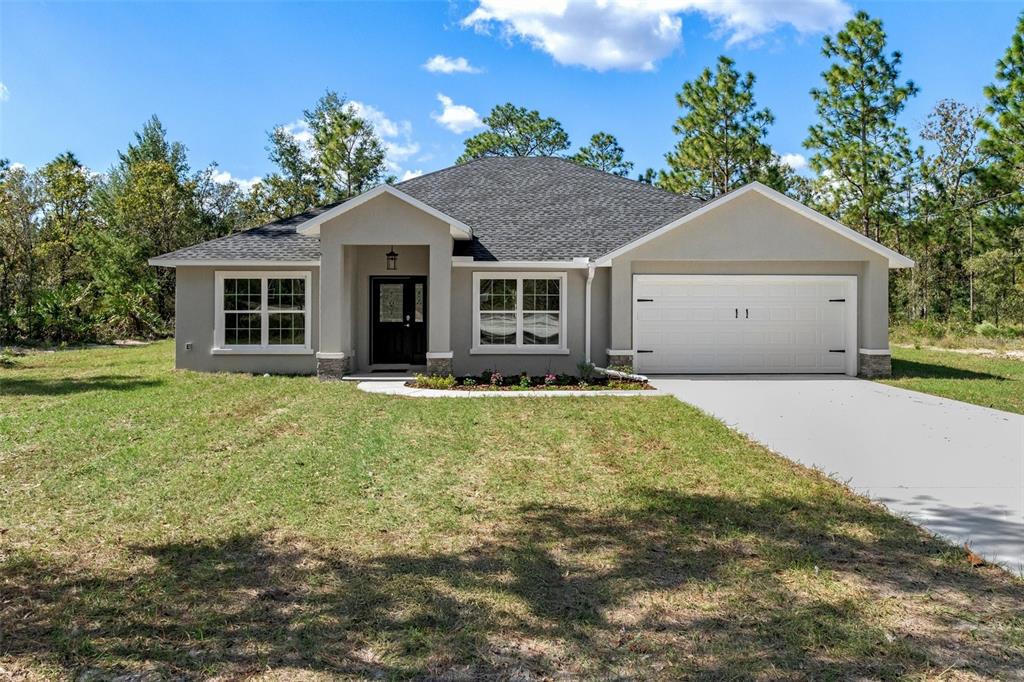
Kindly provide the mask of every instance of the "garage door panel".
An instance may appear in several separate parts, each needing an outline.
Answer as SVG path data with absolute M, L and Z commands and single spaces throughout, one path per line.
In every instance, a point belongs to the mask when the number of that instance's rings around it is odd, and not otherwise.
M 844 372 L 847 368 L 846 353 L 855 352 L 855 331 L 847 305 L 855 306 L 855 279 L 812 276 L 795 276 L 781 280 L 775 277 L 747 276 L 640 276 L 634 280 L 635 297 L 653 299 L 644 303 L 635 303 L 634 334 L 636 348 L 653 352 L 637 354 L 636 365 L 639 371 L 669 373 Z M 849 302 L 832 302 L 828 299 L 848 299 Z M 842 349 L 845 353 L 828 352 Z

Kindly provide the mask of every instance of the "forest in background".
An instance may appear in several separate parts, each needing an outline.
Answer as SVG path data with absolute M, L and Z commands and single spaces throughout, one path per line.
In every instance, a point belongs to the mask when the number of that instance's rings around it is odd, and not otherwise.
M 509 103 L 495 106 L 484 120 L 486 130 L 467 139 L 459 163 L 483 156 L 559 155 L 588 166 L 708 200 L 757 179 L 917 261 L 916 268 L 892 272 L 890 314 L 894 324 L 1004 338 L 1024 335 L 1024 13 L 1002 58 L 997 63 L 982 108 L 951 100 L 937 101 L 917 135 L 926 145 L 914 146 L 899 118 L 909 98 L 918 96 L 918 86 L 901 74 L 901 53 L 890 51 L 882 23 L 861 11 L 838 32 L 823 39 L 822 52 L 830 64 L 810 93 L 818 114 L 805 139 L 813 178 L 793 172 L 766 142 L 775 115 L 756 103 L 754 73 L 740 73 L 726 56 L 684 85 L 676 95 L 680 116 L 671 124 L 678 141 L 665 155 L 665 168 L 635 171 L 614 135 L 601 130 L 574 151 L 560 121 Z M 0 160 L 0 343 L 69 343 L 164 336 L 174 328 L 174 271 L 147 265 L 151 257 L 357 195 L 375 185 L 397 180 L 387 174 L 384 145 L 372 126 L 344 96 L 328 91 L 304 116 L 311 138 L 299 140 L 281 126 L 270 131 L 267 150 L 275 170 L 248 189 L 217 181 L 217 165 L 193 169 L 183 143 L 172 141 L 154 115 L 122 150 L 114 167 L 102 173 L 88 169 L 69 150 L 35 171 Z

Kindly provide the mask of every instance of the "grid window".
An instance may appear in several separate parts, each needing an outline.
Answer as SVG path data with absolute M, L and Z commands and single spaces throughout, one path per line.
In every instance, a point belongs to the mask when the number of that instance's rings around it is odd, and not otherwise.
M 496 276 L 492 277 L 481 277 L 478 281 L 478 337 L 477 342 L 479 346 L 540 347 L 560 346 L 562 339 L 562 297 L 563 277 L 520 277 Z
M 238 348 L 258 348 L 272 346 L 307 347 L 308 276 L 288 276 L 278 277 L 260 272 L 260 276 L 225 276 L 218 274 L 222 288 L 222 315 L 220 322 L 222 328 L 218 342 L 227 349 Z

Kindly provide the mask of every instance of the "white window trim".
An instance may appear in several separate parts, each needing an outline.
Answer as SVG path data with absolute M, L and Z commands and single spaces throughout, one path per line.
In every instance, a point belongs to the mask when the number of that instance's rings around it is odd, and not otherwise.
M 473 272 L 473 336 L 470 354 L 491 355 L 514 354 L 553 355 L 569 355 L 566 336 L 567 320 L 567 272 L 528 272 L 524 271 L 506 272 L 486 272 Z M 485 279 L 517 279 L 516 298 L 516 336 L 518 343 L 514 345 L 480 345 L 480 282 Z M 523 332 L 523 279 L 552 279 L 559 280 L 559 319 L 560 323 L 559 344 L 548 345 L 522 344 Z
M 311 339 L 311 302 L 312 296 L 310 271 L 287 271 L 283 270 L 265 271 L 235 271 L 215 271 L 215 299 L 214 346 L 210 354 L 219 355 L 242 354 L 312 354 Z M 257 345 L 243 345 L 227 346 L 224 341 L 225 336 L 223 299 L 225 279 L 261 279 L 261 343 Z M 301 345 L 270 345 L 269 340 L 268 279 L 303 279 L 305 283 L 305 292 L 303 313 L 305 325 L 304 334 L 305 343 Z

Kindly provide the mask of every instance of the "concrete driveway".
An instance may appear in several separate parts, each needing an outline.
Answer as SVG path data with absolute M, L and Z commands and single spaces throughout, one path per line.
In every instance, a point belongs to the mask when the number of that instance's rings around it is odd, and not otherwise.
M 1024 573 L 1024 416 L 1004 412 L 848 377 L 768 376 L 658 377 L 651 379 L 652 385 L 719 418 L 723 422 L 792 460 L 820 470 L 933 531 L 958 543 L 969 542 L 973 550 L 1015 572 Z

